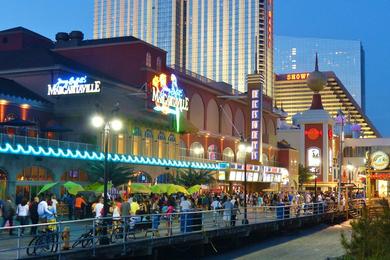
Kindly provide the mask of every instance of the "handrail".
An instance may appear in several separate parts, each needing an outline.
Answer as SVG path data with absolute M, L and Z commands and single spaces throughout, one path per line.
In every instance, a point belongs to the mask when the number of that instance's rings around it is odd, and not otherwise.
M 244 208 L 188 211 L 168 213 L 132 215 L 115 218 L 111 217 L 103 218 L 92 218 L 76 220 L 60 221 L 53 223 L 44 223 L 33 225 L 22 225 L 0 228 L 0 232 L 9 231 L 17 231 L 17 236 L 0 235 L 0 259 L 16 258 L 23 258 L 29 256 L 59 255 L 63 254 L 62 246 L 65 242 L 60 238 L 67 226 L 70 230 L 69 245 L 82 250 L 91 250 L 91 256 L 100 245 L 106 237 L 117 245 L 122 243 L 124 250 L 128 243 L 132 243 L 138 239 L 156 239 L 165 232 L 167 236 L 172 237 L 179 235 L 188 234 L 254 224 L 302 217 L 314 215 L 320 215 L 336 209 L 327 206 L 324 202 L 297 205 L 247 207 L 247 221 L 244 221 Z M 23 231 L 32 228 L 48 231 L 33 236 L 23 235 Z M 107 235 L 103 232 L 107 229 Z

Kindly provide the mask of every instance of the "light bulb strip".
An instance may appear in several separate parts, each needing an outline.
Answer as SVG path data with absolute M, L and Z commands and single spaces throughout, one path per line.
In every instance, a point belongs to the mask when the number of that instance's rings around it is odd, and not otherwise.
M 25 147 L 20 144 L 12 145 L 9 143 L 5 143 L 0 146 L 0 154 L 13 154 L 31 156 L 49 157 L 67 159 L 98 161 L 104 161 L 104 153 L 75 150 L 49 147 L 45 148 L 41 146 L 34 147 L 30 145 Z M 182 168 L 187 168 L 207 170 L 219 170 L 220 167 L 219 163 L 209 163 L 177 160 L 165 159 L 132 155 L 126 155 L 114 154 L 108 153 L 108 161 L 118 162 L 119 163 L 143 165 Z

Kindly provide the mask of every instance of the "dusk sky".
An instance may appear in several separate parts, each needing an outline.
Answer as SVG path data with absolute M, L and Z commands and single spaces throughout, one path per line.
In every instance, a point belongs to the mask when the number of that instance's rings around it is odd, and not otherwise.
M 389 44 L 390 40 L 390 30 L 388 26 L 388 13 L 390 6 L 390 0 L 377 0 L 373 1 L 361 0 L 329 0 L 325 1 L 301 0 L 275 0 L 275 33 L 279 35 L 316 37 L 353 40 L 361 40 L 365 50 L 366 60 L 366 112 L 383 136 L 390 136 L 390 114 L 387 106 L 390 102 L 389 80 L 387 78 L 389 66 L 390 54 Z M 92 38 L 93 26 L 93 0 L 58 0 L 54 1 L 46 0 L 3 0 L 0 9 L 0 30 L 18 26 L 23 26 L 53 39 L 56 33 L 60 31 L 70 32 L 72 30 L 82 30 L 87 38 Z

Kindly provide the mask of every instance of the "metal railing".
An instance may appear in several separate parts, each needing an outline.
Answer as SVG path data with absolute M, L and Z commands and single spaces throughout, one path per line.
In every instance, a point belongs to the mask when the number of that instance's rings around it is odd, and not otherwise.
M 94 256 L 98 247 L 109 244 L 120 245 L 124 255 L 134 242 L 144 239 L 148 240 L 192 234 L 194 233 L 234 227 L 295 218 L 314 215 L 320 215 L 335 210 L 324 203 L 312 203 L 298 205 L 247 207 L 247 221 L 244 221 L 244 208 L 209 210 L 194 210 L 182 212 L 126 216 L 117 218 L 93 218 L 78 220 L 9 227 L 0 228 L 0 259 L 10 259 L 54 255 L 60 256 L 70 250 L 84 250 L 89 251 L 90 256 Z M 7 235 L 8 232 L 15 235 Z
M 37 147 L 40 146 L 44 148 L 48 148 L 50 147 L 55 149 L 60 148 L 64 150 L 70 149 L 72 150 L 89 151 L 93 151 L 97 152 L 100 150 L 98 146 L 86 143 L 72 142 L 68 141 L 64 141 L 53 139 L 48 139 L 36 137 L 32 137 L 15 135 L 11 135 L 0 133 L 0 144 L 4 146 L 7 142 L 12 145 L 21 145 L 26 148 L 29 146 Z

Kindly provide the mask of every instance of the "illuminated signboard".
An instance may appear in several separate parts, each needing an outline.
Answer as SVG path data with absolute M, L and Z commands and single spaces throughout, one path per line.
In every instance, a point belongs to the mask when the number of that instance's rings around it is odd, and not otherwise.
M 371 166 L 376 170 L 383 170 L 387 168 L 389 164 L 389 157 L 385 152 L 381 151 L 377 151 L 371 154 Z
M 309 128 L 309 129 L 304 132 L 304 133 L 309 139 L 315 141 L 313 140 L 317 140 L 321 135 L 322 137 L 322 131 L 319 130 L 315 128 Z
M 251 92 L 251 144 L 252 148 L 251 157 L 252 160 L 259 160 L 261 152 L 260 151 L 260 147 L 261 137 L 260 139 L 261 131 L 261 100 L 260 89 L 252 89 Z
M 289 81 L 294 80 L 305 80 L 309 77 L 310 73 L 293 73 L 291 74 L 287 74 L 286 79 L 287 80 Z
M 268 25 L 267 27 L 268 31 L 267 36 L 268 34 L 268 48 L 274 48 L 272 47 L 273 41 L 272 43 L 273 33 L 273 24 L 272 19 L 273 21 L 272 8 L 272 0 L 268 0 L 268 10 L 269 8 L 267 15 Z
M 102 91 L 100 87 L 101 83 L 100 81 L 95 81 L 91 83 L 87 83 L 87 76 L 83 76 L 85 77 L 72 77 L 68 79 L 64 80 L 65 79 L 58 78 L 56 83 L 54 84 L 49 84 L 48 87 L 48 95 L 51 96 L 63 95 L 80 94 L 98 93 Z
M 321 161 L 320 154 L 320 149 L 315 147 L 314 147 L 307 149 L 308 162 L 308 166 L 311 167 L 316 167 L 320 166 Z
M 177 115 L 183 111 L 188 111 L 189 103 L 189 98 L 184 95 L 183 89 L 179 88 L 177 82 L 177 77 L 173 74 L 170 75 L 170 83 L 169 85 L 167 75 L 162 73 L 158 76 L 154 76 L 152 83 L 152 102 L 154 102 L 154 110 L 161 112 L 164 114 L 172 114 Z

